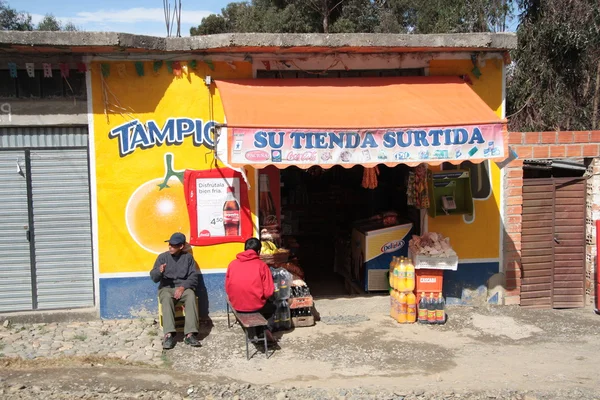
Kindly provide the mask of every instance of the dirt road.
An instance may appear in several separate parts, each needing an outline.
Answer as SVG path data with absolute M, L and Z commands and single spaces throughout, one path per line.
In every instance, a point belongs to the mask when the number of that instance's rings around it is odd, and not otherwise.
M 26 360 L 0 359 L 0 398 L 92 398 L 235 398 L 244 399 L 273 398 L 418 399 L 422 398 L 579 399 L 600 399 L 600 359 L 597 355 L 600 347 L 600 318 L 589 309 L 573 310 L 526 310 L 516 307 L 492 307 L 488 308 L 450 307 L 448 324 L 443 326 L 399 325 L 388 317 L 389 299 L 384 297 L 321 300 L 316 303 L 322 319 L 315 327 L 297 329 L 281 336 L 278 350 L 267 360 L 262 353 L 246 361 L 243 337 L 240 327 L 227 329 L 225 318 L 213 318 L 213 326 L 203 326 L 203 347 L 194 349 L 180 343 L 163 356 L 164 365 L 151 367 L 107 358 L 58 358 Z

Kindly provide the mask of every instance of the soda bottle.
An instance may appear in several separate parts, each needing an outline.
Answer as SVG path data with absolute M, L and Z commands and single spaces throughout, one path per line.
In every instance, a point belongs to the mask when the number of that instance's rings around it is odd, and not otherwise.
M 445 300 L 440 291 L 437 301 L 436 314 L 436 323 L 439 324 L 444 324 L 445 322 Z
M 416 301 L 416 297 L 414 293 L 413 292 L 409 292 L 406 296 L 407 302 L 407 323 L 415 323 L 417 318 Z
M 406 269 L 406 290 L 411 292 L 414 291 L 415 287 L 415 270 L 414 266 L 410 260 L 407 260 Z
M 406 266 L 405 262 L 402 258 L 399 263 L 398 272 L 397 290 L 401 292 L 405 292 L 407 291 L 406 284 Z
M 240 236 L 240 207 L 235 197 L 235 189 L 231 186 L 227 188 L 227 196 L 223 208 L 223 221 L 225 232 L 225 236 Z
M 390 316 L 394 319 L 396 319 L 396 305 L 395 290 L 391 290 L 390 293 Z
M 431 292 L 428 300 L 427 309 L 427 323 L 430 324 L 435 324 L 436 322 L 436 314 L 437 302 L 435 301 L 433 292 Z
M 399 306 L 398 310 L 397 321 L 400 323 L 406 323 L 407 321 L 407 298 L 405 293 L 401 292 L 400 292 L 398 296 L 398 301 L 397 299 Z
M 427 307 L 427 299 L 424 293 L 425 292 L 421 292 L 420 299 L 418 307 L 418 322 L 422 324 L 428 324 L 427 317 L 428 312 Z

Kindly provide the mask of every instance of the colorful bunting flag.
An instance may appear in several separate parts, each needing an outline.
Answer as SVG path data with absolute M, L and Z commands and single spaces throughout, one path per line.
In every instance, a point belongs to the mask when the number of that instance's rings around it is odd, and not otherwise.
M 52 78 L 53 74 L 52 73 L 52 67 L 51 63 L 43 63 L 43 70 L 44 78 Z
M 77 65 L 78 72 L 83 73 L 87 72 L 87 67 L 85 63 L 81 62 L 80 61 Z
M 171 74 L 173 74 L 173 61 L 167 61 L 166 64 L 168 73 Z
M 139 76 L 141 77 L 145 75 L 144 67 L 144 63 L 140 61 L 136 62 L 135 63 L 135 68 L 138 75 Z
M 16 63 L 10 62 L 8 64 L 9 73 L 11 78 L 17 78 L 17 67 Z
M 237 67 L 236 66 L 233 62 L 230 61 L 226 63 L 228 64 L 228 65 L 231 69 L 236 70 Z
M 126 67 L 126 65 L 124 64 L 117 64 L 117 72 L 119 77 L 123 78 L 127 76 Z
M 30 78 L 34 78 L 35 76 L 35 64 L 33 63 L 27 63 L 25 64 L 27 73 Z
M 61 72 L 61 77 L 65 79 L 68 78 L 69 78 L 70 74 L 69 65 L 65 63 L 59 63 L 59 67 Z
M 262 62 L 264 65 L 267 71 L 270 71 L 271 69 L 270 61 L 262 61 Z
M 194 71 L 197 67 L 197 60 L 191 60 L 190 62 L 190 66 Z
M 101 66 L 101 70 L 103 77 L 107 78 L 110 74 L 110 64 L 108 63 L 102 63 Z
M 182 70 L 181 63 L 178 61 L 174 61 L 172 64 L 173 72 L 176 77 L 181 77 L 182 75 Z
M 163 62 L 164 61 L 154 61 L 153 66 L 153 70 L 155 74 L 158 74 L 159 70 L 162 68 Z
M 210 69 L 210 70 L 214 71 L 215 69 L 215 67 L 212 61 L 213 60 L 207 59 L 203 60 L 203 61 Z

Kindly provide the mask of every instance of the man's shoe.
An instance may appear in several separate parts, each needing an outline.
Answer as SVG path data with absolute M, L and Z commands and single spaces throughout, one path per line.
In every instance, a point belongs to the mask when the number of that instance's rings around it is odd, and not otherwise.
M 163 341 L 163 349 L 168 350 L 174 348 L 175 344 L 175 339 L 173 335 L 171 334 L 166 334 Z
M 193 347 L 200 347 L 201 345 L 201 343 L 197 338 L 195 334 L 190 334 L 185 337 L 184 342 L 189 345 Z

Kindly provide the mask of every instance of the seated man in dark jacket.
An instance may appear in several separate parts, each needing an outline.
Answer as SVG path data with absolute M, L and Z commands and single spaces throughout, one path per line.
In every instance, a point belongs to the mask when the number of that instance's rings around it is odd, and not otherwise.
M 225 289 L 232 307 L 238 312 L 260 312 L 269 322 L 268 328 L 272 331 L 273 320 L 273 316 L 275 309 L 273 303 L 267 300 L 274 294 L 274 284 L 271 272 L 267 264 L 259 258 L 261 247 L 261 243 L 259 239 L 255 238 L 250 238 L 245 243 L 245 251 L 237 254 L 236 259 L 229 264 L 225 279 Z M 271 331 L 266 331 L 267 337 L 272 341 Z
M 170 250 L 159 255 L 156 260 L 153 269 L 149 272 L 153 282 L 159 282 L 159 300 L 162 306 L 164 339 L 163 344 L 163 349 L 170 349 L 174 347 L 175 343 L 174 337 L 176 332 L 175 321 L 175 304 L 180 300 L 184 303 L 185 311 L 184 342 L 192 346 L 201 346 L 196 336 L 198 329 L 198 308 L 195 291 L 198 281 L 198 276 L 194 259 L 191 254 L 183 251 L 187 238 L 181 233 L 174 233 L 168 241 Z

